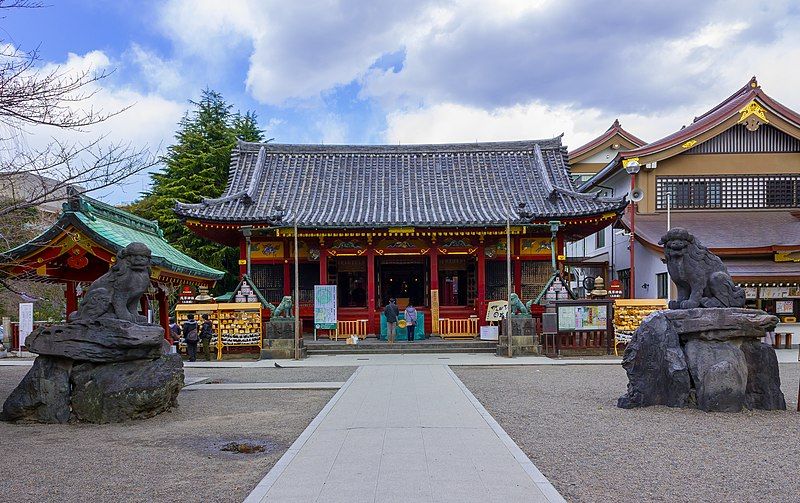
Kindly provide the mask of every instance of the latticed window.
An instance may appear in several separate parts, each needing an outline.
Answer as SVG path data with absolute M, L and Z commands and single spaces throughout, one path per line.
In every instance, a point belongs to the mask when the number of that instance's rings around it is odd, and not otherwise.
M 534 299 L 540 294 L 552 274 L 552 267 L 550 261 L 530 261 L 526 260 L 521 263 L 521 295 L 525 302 L 529 300 Z
M 787 208 L 800 206 L 800 175 L 732 175 L 722 176 L 656 177 L 656 207 L 660 210 L 666 210 L 668 202 L 672 209 L 704 209 Z

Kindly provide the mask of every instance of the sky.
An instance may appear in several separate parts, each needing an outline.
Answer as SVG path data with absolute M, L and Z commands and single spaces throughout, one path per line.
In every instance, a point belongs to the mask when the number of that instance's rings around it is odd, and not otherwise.
M 46 8 L 5 12 L 0 22 L 0 40 L 23 50 L 39 47 L 42 67 L 61 66 L 66 69 L 114 70 L 87 106 L 107 111 L 130 109 L 87 131 L 66 133 L 70 141 L 83 142 L 98 135 L 161 153 L 172 142 L 177 123 L 205 87 L 218 91 L 238 110 L 256 112 L 267 137 L 279 143 L 425 143 L 491 141 L 548 138 L 564 134 L 563 142 L 572 150 L 602 133 L 618 118 L 626 130 L 650 142 L 678 129 L 740 88 L 754 74 L 768 95 L 800 111 L 800 2 L 776 0 L 713 1 L 583 0 L 312 0 L 140 1 L 124 0 L 50 0 Z M 140 173 L 124 186 L 97 194 L 105 201 L 119 203 L 133 200 L 149 186 L 149 176 Z M 36 146 L 64 133 L 37 127 L 27 133 L 27 143 Z

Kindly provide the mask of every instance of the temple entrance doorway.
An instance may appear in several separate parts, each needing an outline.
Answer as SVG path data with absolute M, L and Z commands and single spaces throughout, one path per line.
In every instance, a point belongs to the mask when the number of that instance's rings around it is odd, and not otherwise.
M 417 307 L 429 307 L 429 276 L 430 270 L 428 258 L 423 256 L 413 257 L 404 256 L 400 257 L 385 256 L 376 258 L 376 285 L 379 305 L 383 306 L 392 298 L 398 299 L 398 308 L 403 309 L 410 303 Z

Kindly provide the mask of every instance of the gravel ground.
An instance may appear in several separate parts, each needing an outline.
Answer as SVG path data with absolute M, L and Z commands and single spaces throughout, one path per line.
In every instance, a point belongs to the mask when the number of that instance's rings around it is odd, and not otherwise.
M 185 377 L 206 377 L 210 378 L 209 382 L 219 383 L 282 382 L 344 382 L 352 375 L 357 367 L 309 367 L 279 368 L 245 367 L 243 368 L 185 368 Z
M 629 410 L 617 409 L 616 400 L 626 390 L 627 380 L 624 370 L 619 366 L 513 367 L 453 367 L 454 371 L 522 449 L 569 502 L 620 501 L 797 501 L 800 494 L 800 413 L 796 412 L 800 364 L 784 364 L 779 368 L 789 411 L 758 411 L 727 414 L 661 407 Z
M 17 425 L 0 422 L 0 436 L 4 461 L 0 477 L 0 500 L 19 502 L 67 501 L 93 502 L 166 501 L 190 501 L 241 502 L 334 394 L 334 390 L 270 391 L 197 391 L 179 394 L 179 408 L 151 419 L 119 425 Z M 0 367 L 0 402 L 4 400 L 27 371 L 29 367 Z M 219 448 L 231 441 L 256 443 L 265 446 L 265 452 L 253 454 L 224 453 Z M 313 369 L 319 371 L 314 380 L 324 377 L 339 379 L 339 369 L 326 373 L 326 369 Z M 208 369 L 195 369 L 186 374 L 209 375 Z M 266 380 L 272 377 L 268 369 L 256 380 Z M 256 377 L 247 370 L 241 369 L 245 378 Z

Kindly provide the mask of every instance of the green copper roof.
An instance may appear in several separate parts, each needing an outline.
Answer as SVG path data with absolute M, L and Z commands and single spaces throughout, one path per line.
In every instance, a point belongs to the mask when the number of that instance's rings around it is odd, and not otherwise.
M 152 265 L 177 273 L 212 280 L 219 280 L 225 273 L 209 267 L 184 254 L 173 247 L 165 240 L 157 222 L 147 220 L 76 192 L 70 188 L 69 199 L 63 205 L 63 209 L 58 221 L 48 230 L 32 241 L 5 252 L 5 256 L 18 257 L 26 255 L 41 246 L 32 243 L 41 243 L 43 238 L 58 235 L 69 223 L 81 229 L 87 236 L 116 253 L 132 242 L 142 242 L 152 251 Z

